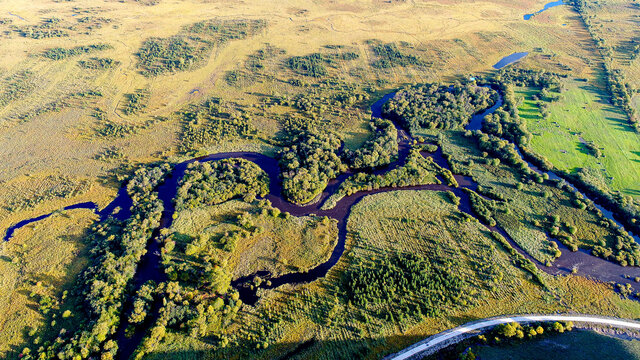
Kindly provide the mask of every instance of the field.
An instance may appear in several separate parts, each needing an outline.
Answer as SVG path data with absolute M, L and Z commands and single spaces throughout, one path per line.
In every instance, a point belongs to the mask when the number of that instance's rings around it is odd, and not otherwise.
M 549 104 L 549 116 L 546 120 L 540 115 L 540 110 L 532 96 L 537 94 L 535 89 L 520 89 L 516 95 L 525 99 L 519 109 L 521 118 L 526 119 L 528 129 L 534 134 L 531 146 L 534 151 L 546 157 L 561 170 L 572 172 L 580 168 L 593 169 L 597 177 L 611 188 L 636 197 L 640 195 L 640 184 L 637 180 L 640 176 L 640 157 L 638 150 L 640 135 L 636 133 L 627 125 L 624 115 L 613 107 L 609 96 L 604 93 L 598 83 L 574 81 L 567 81 L 567 90 L 561 94 L 561 100 Z M 585 145 L 591 141 L 603 152 L 600 157 L 593 156 Z
M 610 336 L 600 334 L 590 331 L 574 331 L 563 334 L 557 334 L 538 340 L 530 340 L 523 343 L 498 347 L 494 346 L 483 346 L 473 349 L 475 354 L 480 358 L 500 360 L 511 360 L 526 359 L 531 360 L 544 359 L 549 360 L 560 359 L 567 360 L 591 358 L 603 358 L 620 360 L 627 359 L 640 359 L 640 342 L 636 340 L 625 340 Z
M 337 220 L 312 215 L 296 217 L 242 194 L 220 204 L 179 210 L 168 229 L 160 229 L 161 208 L 154 191 L 166 176 L 159 163 L 173 164 L 202 155 L 233 151 L 252 151 L 280 159 L 280 181 L 299 170 L 296 186 L 311 188 L 312 199 L 329 179 L 319 180 L 318 170 L 302 167 L 306 155 L 333 177 L 348 168 L 348 158 L 372 138 L 370 106 L 385 94 L 416 83 L 467 81 L 472 76 L 495 76 L 491 66 L 509 53 L 530 52 L 516 67 L 567 74 L 559 101 L 549 103 L 547 120 L 532 99 L 537 88 L 518 87 L 516 95 L 525 98 L 518 111 L 533 135 L 531 148 L 562 170 L 594 169 L 593 179 L 640 199 L 640 136 L 629 128 L 627 114 L 610 101 L 605 63 L 621 69 L 638 104 L 638 61 L 631 58 L 636 45 L 637 5 L 631 1 L 589 2 L 594 18 L 588 25 L 571 6 L 560 6 L 524 21 L 522 16 L 542 8 L 546 0 L 460 0 L 373 1 L 285 0 L 280 2 L 203 0 L 44 1 L 0 0 L 0 155 L 0 233 L 15 223 L 88 200 L 104 209 L 125 182 L 134 179 L 130 190 L 146 196 L 133 206 L 139 212 L 127 221 L 99 221 L 89 210 L 63 211 L 19 230 L 0 249 L 0 357 L 36 357 L 37 348 L 64 344 L 44 357 L 114 357 L 114 343 L 137 331 L 151 344 L 146 358 L 309 358 L 379 358 L 434 333 L 474 319 L 507 313 L 570 311 L 638 318 L 640 304 L 613 291 L 613 286 L 572 275 L 555 278 L 527 267 L 479 221 L 460 211 L 451 193 L 430 191 L 396 191 L 367 196 L 354 206 L 347 220 L 346 252 L 326 276 L 309 283 L 270 288 L 255 272 L 278 276 L 307 271 L 328 260 L 338 237 Z M 454 173 L 470 176 L 480 187 L 472 195 L 475 215 L 484 223 L 499 226 L 535 260 L 551 266 L 559 251 L 550 235 L 574 250 L 604 248 L 611 261 L 634 266 L 639 253 L 587 202 L 556 183 L 504 161 L 460 129 L 422 129 L 418 132 L 431 147 L 439 146 Z M 169 281 L 138 285 L 134 273 L 150 237 L 156 238 L 147 257 L 159 256 L 156 276 Z M 248 288 L 258 294 L 255 306 L 242 303 L 230 281 L 251 276 Z M 333 143 L 317 153 L 291 150 L 304 136 Z M 422 175 L 436 183 L 444 173 L 428 168 Z M 596 34 L 606 38 L 614 54 L 604 53 Z M 220 191 L 215 181 L 199 190 Z
M 632 316 L 640 305 L 634 301 L 623 300 L 606 285 L 595 283 L 580 277 L 546 278 L 547 288 L 531 283 L 529 274 L 512 265 L 510 257 L 479 223 L 469 220 L 455 208 L 448 193 L 421 191 L 396 191 L 367 197 L 354 207 L 349 222 L 348 253 L 326 278 L 310 284 L 284 287 L 273 292 L 265 291 L 257 307 L 247 307 L 232 324 L 225 336 L 234 339 L 227 348 L 221 348 L 206 340 L 197 340 L 172 332 L 149 358 L 183 359 L 204 356 L 212 358 L 250 358 L 268 359 L 287 353 L 293 358 L 317 359 L 355 356 L 373 359 L 397 350 L 429 335 L 471 320 L 507 313 L 571 311 Z M 412 312 L 395 315 L 392 320 L 377 315 L 378 308 L 364 308 L 347 301 L 344 288 L 347 272 L 361 268 L 352 264 L 363 260 L 365 265 L 395 253 L 412 253 L 446 264 L 448 270 L 465 279 L 461 292 L 446 295 L 458 297 L 455 304 L 440 307 L 437 316 Z M 422 299 L 406 294 L 397 294 L 393 301 L 403 304 L 419 304 Z M 253 344 L 267 342 L 270 347 L 254 350 Z
M 220 248 L 216 253 L 217 257 L 224 258 L 234 278 L 250 275 L 258 271 L 269 271 L 275 275 L 291 272 L 305 271 L 325 261 L 331 253 L 337 239 L 337 228 L 332 220 L 309 217 L 285 217 L 276 209 L 262 211 L 260 207 L 239 201 L 233 200 L 214 207 L 202 207 L 191 210 L 184 210 L 178 214 L 172 228 L 178 247 L 197 242 L 202 236 L 210 242 L 217 243 Z M 240 235 L 244 228 L 243 221 L 261 229 L 259 233 L 245 236 L 237 236 L 237 240 L 233 239 L 233 245 L 226 243 L 226 239 L 233 238 L 234 233 Z M 243 214 L 247 214 L 246 219 L 240 222 L 237 218 Z
M 40 222 L 16 232 L 11 242 L 2 244 L 3 253 L 0 259 L 0 268 L 3 275 L 0 285 L 0 326 L 3 330 L 0 334 L 0 352 L 15 350 L 20 351 L 30 332 L 49 327 L 47 322 L 56 321 L 68 326 L 81 318 L 81 311 L 71 317 L 53 319 L 60 306 L 59 299 L 63 298 L 63 292 L 72 291 L 75 278 L 86 265 L 86 245 L 83 241 L 85 229 L 96 217 L 89 210 L 73 210 L 60 213 Z M 71 304 L 67 302 L 63 308 L 74 310 Z
M 637 90 L 640 86 L 640 64 L 638 61 L 639 47 L 638 49 L 637 16 L 639 10 L 636 3 L 632 1 L 622 0 L 613 0 L 605 3 L 591 4 L 590 13 L 594 14 L 593 23 L 593 28 L 596 35 L 603 39 L 601 45 L 603 52 L 607 57 L 611 64 L 612 69 L 619 70 L 625 80 L 630 86 L 630 95 L 633 99 L 632 103 L 636 111 L 640 110 L 638 106 L 639 99 Z
M 468 140 L 461 131 L 449 131 L 442 141 L 443 152 L 449 156 L 449 161 L 458 172 L 471 176 L 479 185 L 478 192 L 488 198 L 492 215 L 497 225 L 504 229 L 518 245 L 534 258 L 544 264 L 550 264 L 556 256 L 548 235 L 554 226 L 552 218 L 556 217 L 561 220 L 558 235 L 568 235 L 573 238 L 569 243 L 575 243 L 577 247 L 590 248 L 603 240 L 613 245 L 615 239 L 607 225 L 601 222 L 602 218 L 594 209 L 586 208 L 582 209 L 575 205 L 576 195 L 564 189 L 560 189 L 552 182 L 522 181 L 521 173 L 502 163 L 497 166 L 488 165 L 481 151 Z M 420 133 L 427 138 L 437 138 L 436 133 L 428 131 Z M 576 227 L 576 232 L 572 234 L 568 232 L 570 227 Z

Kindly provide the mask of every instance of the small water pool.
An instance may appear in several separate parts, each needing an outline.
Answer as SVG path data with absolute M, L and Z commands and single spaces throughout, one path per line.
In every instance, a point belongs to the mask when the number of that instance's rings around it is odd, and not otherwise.
M 566 3 L 562 0 L 558 0 L 560 1 L 555 1 L 545 4 L 544 8 L 534 13 L 524 15 L 524 20 L 530 20 L 533 16 L 551 8 L 561 5 L 563 5 Z
M 520 60 L 528 55 L 528 52 L 517 52 L 504 57 L 498 62 L 494 65 L 493 66 L 494 69 L 500 69 L 504 67 Z

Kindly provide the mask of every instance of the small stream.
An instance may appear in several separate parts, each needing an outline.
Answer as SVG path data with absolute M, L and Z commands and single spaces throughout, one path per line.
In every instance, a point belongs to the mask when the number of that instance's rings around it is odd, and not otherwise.
M 19 15 L 15 14 L 11 12 L 8 12 L 9 15 L 12 16 L 19 18 L 21 20 L 25 21 L 27 20 Z

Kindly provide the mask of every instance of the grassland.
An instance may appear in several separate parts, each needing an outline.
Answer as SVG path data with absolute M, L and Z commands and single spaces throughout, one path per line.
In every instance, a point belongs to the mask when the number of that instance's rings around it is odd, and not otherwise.
M 593 169 L 602 182 L 614 190 L 618 190 L 627 195 L 640 196 L 640 156 L 638 152 L 640 136 L 627 125 L 625 116 L 611 105 L 609 96 L 600 89 L 597 84 L 572 80 L 567 82 L 567 90 L 560 95 L 560 101 L 547 103 L 550 115 L 547 119 L 543 118 L 533 96 L 537 94 L 536 90 L 521 88 L 516 94 L 524 99 L 519 109 L 520 117 L 526 119 L 527 127 L 534 135 L 531 146 L 534 151 L 548 158 L 550 162 L 562 170 L 573 172 L 580 168 L 588 168 Z M 589 142 L 593 142 L 601 151 L 603 156 L 597 157 L 591 154 L 585 146 Z
M 220 249 L 216 253 L 227 265 L 234 278 L 251 275 L 258 271 L 269 271 L 275 276 L 290 272 L 305 271 L 327 260 L 337 240 L 337 228 L 334 221 L 311 217 L 286 217 L 276 209 L 253 205 L 237 200 L 233 200 L 217 206 L 204 207 L 182 211 L 178 214 L 171 230 L 179 247 L 183 247 L 200 237 L 205 237 L 208 242 L 217 244 Z M 226 241 L 236 233 L 240 234 L 245 229 L 241 223 L 250 223 L 261 229 L 259 233 L 246 236 L 238 236 L 229 250 L 224 250 Z M 245 213 L 247 218 L 240 222 L 237 218 Z
M 355 149 L 368 135 L 366 104 L 369 100 L 336 108 L 333 98 L 354 90 L 343 85 L 353 86 L 373 100 L 382 92 L 403 83 L 432 81 L 465 71 L 483 70 L 516 47 L 541 46 L 546 53 L 552 50 L 562 61 L 586 68 L 590 53 L 576 42 L 561 41 L 565 30 L 557 26 L 560 21 L 568 22 L 577 39 L 582 39 L 578 22 L 568 19 L 572 14 L 566 7 L 537 18 L 536 22 L 521 22 L 520 15 L 539 5 L 528 2 L 477 2 L 479 16 L 467 13 L 461 4 L 441 4 L 437 2 L 364 4 L 357 2 L 339 5 L 328 2 L 285 2 L 272 7 L 257 1 L 229 7 L 222 3 L 188 1 L 178 4 L 167 1 L 150 2 L 107 2 L 98 6 L 89 1 L 48 3 L 5 0 L 2 6 L 15 14 L 1 24 L 6 51 L 0 56 L 1 98 L 10 100 L 0 108 L 3 141 L 0 179 L 9 181 L 22 176 L 44 177 L 54 169 L 78 181 L 89 179 L 94 185 L 110 178 L 121 164 L 95 160 L 105 148 L 115 146 L 133 163 L 145 163 L 177 154 L 185 121 L 178 115 L 187 105 L 215 97 L 229 102 L 225 112 L 233 116 L 248 115 L 250 125 L 258 131 L 258 136 L 201 144 L 199 150 L 205 152 L 246 149 L 274 153 L 270 144 L 282 126 L 282 118 L 296 113 L 306 116 L 306 112 L 295 107 L 279 105 L 281 98 L 293 99 L 301 95 L 325 109 L 313 116 L 322 117 L 330 128 L 344 135 L 346 146 Z M 266 29 L 243 40 L 230 40 L 216 46 L 198 68 L 149 78 L 139 72 L 135 54 L 148 38 L 170 38 L 193 24 L 214 18 L 267 20 Z M 337 54 L 344 50 L 359 55 L 355 60 L 336 60 L 329 66 L 325 77 L 316 79 L 298 75 L 286 67 L 288 58 L 313 53 Z M 380 68 L 370 66 L 377 58 L 374 45 L 391 43 L 405 56 L 420 58 L 421 64 Z M 103 96 L 90 103 L 80 103 L 55 111 L 45 111 L 23 122 L 18 119 L 75 92 L 100 89 Z M 40 24 L 52 12 L 63 21 L 53 24 L 69 34 L 64 37 L 34 39 L 22 37 L 19 29 Z M 40 55 L 53 48 L 71 49 L 96 44 L 106 44 L 111 48 L 54 61 Z M 148 89 L 149 97 L 145 110 L 126 118 L 120 111 L 125 107 L 127 96 L 139 89 Z M 136 127 L 158 117 L 167 119 L 121 137 L 96 136 L 96 132 L 109 122 L 124 127 Z M 79 66 L 78 62 L 89 61 L 96 56 L 111 59 L 120 65 L 97 71 Z M 230 86 L 225 79 L 230 70 L 240 74 L 243 80 Z M 85 33 L 87 23 L 73 20 L 88 17 L 101 23 Z M 100 190 L 106 198 L 115 194 L 112 184 Z M 292 85 L 291 80 L 298 80 L 301 85 Z M 10 221 L 0 220 L 5 228 Z M 549 36 L 531 36 L 543 32 Z M 24 196 L 32 196 L 25 187 Z
M 0 15 L 0 97 L 0 200 L 21 206 L 0 208 L 0 232 L 18 221 L 88 199 L 104 206 L 113 198 L 123 176 L 139 165 L 159 160 L 180 161 L 192 155 L 223 151 L 251 150 L 273 155 L 281 141 L 282 129 L 289 120 L 319 119 L 320 128 L 340 133 L 348 149 L 356 150 L 370 135 L 368 106 L 383 94 L 403 84 L 447 80 L 465 73 L 484 71 L 503 56 L 515 51 L 533 51 L 521 64 L 529 67 L 568 71 L 578 78 L 598 79 L 599 58 L 582 23 L 569 7 L 558 7 L 524 23 L 521 15 L 539 9 L 544 1 L 474 1 L 472 13 L 467 2 L 446 1 L 390 2 L 285 0 L 275 4 L 254 0 L 233 4 L 223 1 L 113 1 L 97 3 L 89 0 L 67 2 L 0 0 L 2 8 L 14 15 Z M 442 194 L 395 193 L 371 198 L 354 210 L 348 242 L 348 256 L 323 280 L 310 284 L 263 292 L 257 308 L 244 307 L 239 318 L 229 327 L 230 346 L 218 350 L 215 339 L 196 339 L 172 332 L 151 358 L 241 357 L 273 358 L 306 344 L 291 357 L 310 358 L 353 356 L 373 358 L 471 318 L 514 312 L 576 310 L 635 318 L 638 304 L 621 299 L 607 286 L 576 277 L 547 280 L 547 291 L 530 282 L 527 274 L 510 265 L 510 259 L 477 223 L 465 219 Z M 22 230 L 2 251 L 0 283 L 7 284 L 0 305 L 0 345 L 23 343 L 25 326 L 38 327 L 52 319 L 37 313 L 26 291 L 58 297 L 84 264 L 79 240 L 93 216 L 79 210 Z M 398 321 L 377 319 L 347 303 L 339 285 L 353 257 L 374 257 L 391 249 L 456 260 L 457 269 L 469 279 L 459 305 L 444 308 L 442 318 L 420 318 L 413 315 Z M 218 249 L 236 277 L 265 269 L 277 274 L 306 269 L 327 258 L 335 238 L 335 224 L 314 218 L 292 218 L 254 213 L 255 206 L 232 201 L 219 207 L 196 209 L 179 214 L 174 225 L 178 246 L 184 246 L 206 233 L 216 242 L 228 232 L 240 231 L 236 216 L 245 211 L 263 232 L 237 242 L 233 252 Z M 545 233 L 547 212 L 564 218 L 563 231 L 577 225 L 577 239 L 588 246 L 608 234 L 589 211 L 573 209 L 568 194 L 537 184 L 524 184 L 524 190 L 516 193 L 517 176 L 505 168 L 487 169 L 481 153 L 465 145 L 461 133 L 444 145 L 446 153 L 459 156 L 458 167 L 470 172 L 484 186 L 514 200 L 510 212 L 496 211 L 496 220 L 528 251 L 543 262 L 552 259 Z M 149 39 L 170 39 L 184 34 L 191 25 L 212 19 L 265 21 L 264 27 L 244 39 L 233 38 L 211 44 L 198 54 L 197 65 L 146 77 L 138 66 L 138 53 Z M 617 148 L 605 148 L 603 163 L 623 158 L 633 166 L 607 165 L 615 186 L 633 194 L 636 171 L 632 137 L 622 134 Z M 595 113 L 615 120 L 584 130 L 586 136 L 623 132 L 615 123 L 621 116 L 604 104 L 594 104 Z M 312 77 L 288 65 L 292 57 L 304 57 L 319 53 L 323 68 Z M 93 53 L 80 52 L 56 61 L 42 55 L 52 48 L 80 49 L 97 43 L 109 45 Z M 185 112 L 215 99 L 204 120 L 191 129 Z M 231 123 L 252 131 L 235 131 L 232 136 L 211 136 L 200 128 Z M 30 276 L 34 273 L 54 273 L 56 287 L 37 288 Z M 600 99 L 598 93 L 569 89 L 568 95 L 586 103 Z M 577 150 L 570 166 L 594 165 Z M 144 88 L 144 101 L 130 105 L 131 95 Z M 575 119 L 586 115 L 566 104 Z M 63 240 L 63 232 L 73 235 L 73 247 Z M 554 196 L 546 200 L 539 196 L 547 190 Z M 35 259 L 38 250 L 52 256 Z M 98 91 L 102 96 L 77 96 Z M 398 205 L 387 211 L 385 206 L 395 201 Z
M 605 358 L 614 360 L 640 359 L 640 340 L 626 340 L 589 331 L 574 331 L 562 334 L 557 334 L 541 339 L 526 341 L 522 343 L 502 346 L 483 346 L 473 349 L 474 353 L 480 358 L 500 360 L 517 360 L 521 359 L 536 360 L 553 360 L 557 359 L 568 360 Z
M 0 259 L 0 270 L 3 275 L 0 284 L 0 339 L 0 356 L 17 355 L 13 351 L 22 351 L 21 345 L 29 341 L 35 341 L 31 336 L 39 329 L 46 329 L 51 321 L 56 321 L 66 327 L 71 328 L 74 321 L 80 321 L 81 311 L 76 314 L 73 301 L 63 301 L 67 296 L 64 292 L 71 291 L 77 276 L 86 264 L 87 252 L 83 239 L 86 227 L 97 217 L 89 210 L 72 210 L 60 213 L 40 222 L 17 231 L 11 241 L 2 244 L 2 255 Z M 64 309 L 70 309 L 75 316 L 64 318 L 52 318 L 57 313 L 62 313 Z M 46 334 L 39 342 L 47 341 L 52 334 Z M 64 308 L 60 309 L 60 303 L 64 303 Z
M 620 298 L 609 286 L 578 277 L 546 278 L 547 289 L 530 282 L 528 274 L 512 265 L 510 257 L 481 225 L 460 213 L 447 193 L 419 191 L 397 191 L 367 196 L 354 207 L 348 224 L 349 236 L 345 255 L 327 277 L 310 284 L 288 285 L 273 291 L 263 291 L 256 307 L 245 307 L 223 335 L 230 342 L 223 348 L 215 339 L 195 339 L 172 331 L 149 358 L 187 359 L 195 357 L 240 359 L 245 358 L 267 359 L 286 355 L 296 359 L 350 358 L 356 357 L 373 359 L 397 350 L 429 335 L 471 320 L 499 314 L 525 312 L 583 311 L 629 317 L 640 309 L 638 303 Z M 375 314 L 375 309 L 366 309 L 348 302 L 344 289 L 345 274 L 352 269 L 355 262 L 361 260 L 374 262 L 390 254 L 407 252 L 445 263 L 450 271 L 461 275 L 465 283 L 456 304 L 442 307 L 438 316 L 419 315 L 416 311 L 390 320 Z M 397 294 L 399 302 L 419 303 L 420 299 L 407 294 Z

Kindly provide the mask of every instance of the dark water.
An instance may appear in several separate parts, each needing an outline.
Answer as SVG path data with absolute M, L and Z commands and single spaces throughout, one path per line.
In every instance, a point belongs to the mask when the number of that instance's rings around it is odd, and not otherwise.
M 518 52 L 504 57 L 498 62 L 494 65 L 493 66 L 494 69 L 500 69 L 511 64 L 520 60 L 529 54 L 527 53 L 529 52 Z
M 58 212 L 62 211 L 80 209 L 90 209 L 99 215 L 101 221 L 110 216 L 122 221 L 128 219 L 131 215 L 132 200 L 128 195 L 126 191 L 126 187 L 121 187 L 118 192 L 116 198 L 101 211 L 95 202 L 84 202 L 68 206 L 50 213 L 41 215 L 30 219 L 23 220 L 9 227 L 6 232 L 3 238 L 4 241 L 8 241 L 12 238 L 15 231 L 30 224 L 47 218 Z
M 544 8 L 534 13 L 524 15 L 524 20 L 529 20 L 535 15 L 554 7 L 565 4 L 563 0 L 558 0 L 560 1 L 555 1 L 545 4 Z
M 465 129 L 468 130 L 481 130 L 483 121 L 486 116 L 492 114 L 499 108 L 503 105 L 503 100 L 501 95 L 498 100 L 495 104 L 481 113 L 473 115 L 469 123 Z
M 23 220 L 13 225 L 8 228 L 3 239 L 4 241 L 8 241 L 12 238 L 15 231 L 25 226 L 30 224 L 47 218 L 61 211 L 79 209 L 89 209 L 95 212 L 99 209 L 96 203 L 90 202 L 84 202 L 65 207 L 59 210 L 46 214 L 41 215 L 30 219 Z

